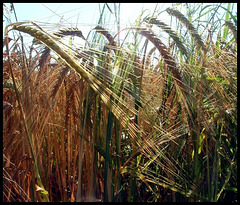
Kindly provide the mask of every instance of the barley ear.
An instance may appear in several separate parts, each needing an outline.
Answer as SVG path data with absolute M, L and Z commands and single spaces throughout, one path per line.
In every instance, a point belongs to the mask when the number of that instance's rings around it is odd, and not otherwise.
M 114 46 L 115 48 L 117 44 L 116 43 L 114 40 L 113 36 L 105 29 L 103 27 L 97 26 L 93 29 L 97 30 L 95 31 L 98 32 L 105 36 L 109 42 L 109 46 L 110 45 L 113 47 L 113 50 L 116 54 L 116 49 L 115 51 Z
M 179 11 L 174 9 L 168 8 L 165 10 L 167 11 L 169 15 L 174 16 L 178 19 L 179 19 L 179 21 L 183 23 L 189 31 L 191 35 L 195 41 L 197 46 L 197 48 L 201 48 L 206 54 L 207 50 L 200 36 L 197 32 L 195 28 L 194 27 L 184 15 Z
M 167 48 L 157 36 L 150 30 L 140 28 L 136 30 L 142 35 L 145 36 L 148 40 L 152 42 L 156 48 L 157 48 L 164 59 L 166 63 L 168 68 L 172 73 L 177 83 L 182 89 L 185 92 L 187 92 L 186 86 L 184 84 L 179 71 L 177 68 L 177 67 L 176 63 L 174 59 L 171 55 L 167 50 Z
M 181 41 L 176 32 L 175 32 L 166 24 L 160 20 L 159 20 L 155 18 L 147 18 L 145 21 L 151 24 L 155 24 L 156 25 L 166 32 L 173 40 L 176 44 L 176 45 L 182 52 L 185 56 L 188 56 L 187 50 Z
M 237 29 L 236 28 L 231 21 L 225 21 L 225 24 L 232 32 L 236 41 L 237 44 Z

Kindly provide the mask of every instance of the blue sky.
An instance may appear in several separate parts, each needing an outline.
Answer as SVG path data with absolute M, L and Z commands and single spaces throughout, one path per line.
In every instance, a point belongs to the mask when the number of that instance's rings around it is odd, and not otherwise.
M 47 23 L 59 23 L 68 25 L 70 27 L 75 27 L 77 22 L 78 26 L 87 25 L 93 25 L 97 23 L 100 13 L 99 6 L 102 10 L 104 3 L 41 3 L 14 3 L 14 5 L 18 22 L 25 21 L 39 21 Z M 168 7 L 172 7 L 172 3 L 121 3 L 120 9 L 121 23 L 122 27 L 125 27 L 126 25 L 133 24 L 144 8 L 144 16 L 148 14 L 152 14 L 157 4 L 158 11 L 162 11 Z M 166 12 L 159 15 L 160 19 L 166 23 L 169 21 L 169 17 Z M 17 21 L 16 20 L 12 11 L 9 16 L 12 23 Z M 106 22 L 109 24 L 114 23 L 114 15 L 112 15 L 110 20 L 106 18 Z M 109 7 L 114 11 L 114 3 L 108 3 Z M 3 22 L 3 28 L 11 22 Z M 5 3 L 9 11 L 10 9 L 10 3 Z M 6 14 L 6 12 L 3 13 Z
M 52 28 L 56 28 L 58 25 L 66 28 L 71 27 L 76 27 L 82 31 L 86 35 L 91 29 L 95 27 L 98 21 L 100 15 L 100 11 L 103 7 L 104 3 L 37 3 L 14 3 L 16 13 L 18 22 L 27 21 L 35 21 L 38 25 L 42 26 L 43 24 L 45 30 L 48 25 Z M 144 9 L 144 17 L 148 14 L 152 14 L 157 4 L 158 13 L 159 12 L 164 10 L 168 7 L 172 7 L 172 3 L 121 3 L 120 8 L 120 21 L 121 29 L 126 27 L 130 25 L 135 25 L 136 20 Z M 104 27 L 112 31 L 116 32 L 116 26 L 114 14 L 110 15 L 110 11 L 109 14 L 104 25 Z M 16 22 L 16 20 L 13 12 L 11 11 L 7 17 L 11 22 L 6 21 L 6 17 L 3 23 L 3 29 L 8 24 Z M 170 25 L 170 17 L 164 12 L 158 16 L 162 21 Z M 10 11 L 10 3 L 4 3 L 8 8 L 4 10 L 4 14 L 7 15 L 6 10 Z M 114 11 L 114 3 L 108 3 L 109 7 Z M 104 11 L 109 11 L 106 7 Z M 38 22 L 42 22 L 42 24 L 38 24 Z
M 65 24 L 70 27 L 76 27 L 77 22 L 78 23 L 77 27 L 85 25 L 96 25 L 99 18 L 100 12 L 99 6 L 102 10 L 104 3 L 41 3 L 14 3 L 14 5 L 18 22 L 25 21 L 38 21 L 48 23 L 58 23 Z M 168 7 L 172 7 L 172 3 L 121 3 L 120 10 L 120 15 L 121 17 L 120 22 L 123 27 L 130 24 L 134 25 L 135 21 L 140 14 L 143 9 L 145 9 L 144 16 L 148 14 L 152 14 L 157 4 L 158 11 L 162 11 Z M 168 24 L 169 16 L 163 13 L 159 16 L 162 21 Z M 114 15 L 111 15 L 111 19 L 105 19 L 108 24 L 114 23 Z M 12 11 L 9 16 L 12 23 L 17 21 L 16 20 Z M 114 3 L 108 3 L 109 7 L 114 11 Z M 3 28 L 11 22 L 4 21 Z M 9 11 L 10 9 L 10 3 L 5 3 Z M 6 14 L 6 12 L 3 13 Z
M 61 20 L 61 18 L 65 18 L 65 23 L 75 23 L 78 19 L 78 23 L 85 24 L 83 23 L 90 24 L 94 24 L 99 17 L 99 3 L 40 3 L 13 3 L 17 14 L 18 21 L 29 21 L 29 20 L 33 21 L 56 22 Z M 146 14 L 150 12 L 152 13 L 157 3 L 121 3 L 120 9 L 121 15 L 121 21 L 125 24 L 136 19 L 141 12 L 143 8 L 147 9 Z M 158 8 L 168 7 L 172 5 L 164 3 L 165 4 L 158 4 Z M 114 7 L 113 3 L 108 3 L 109 7 L 114 11 Z M 11 18 L 12 22 L 16 22 L 14 17 L 12 14 Z M 103 7 L 103 3 L 100 4 L 101 10 Z M 6 3 L 7 6 L 10 7 L 10 3 Z
M 56 28 L 58 25 L 66 28 L 71 27 L 76 27 L 82 31 L 86 36 L 89 31 L 96 26 L 100 16 L 100 13 L 105 3 L 38 3 L 14 3 L 14 7 L 16 12 L 18 22 L 35 21 L 38 25 L 46 27 L 48 25 Z M 122 29 L 130 25 L 135 25 L 136 20 L 144 9 L 144 16 L 153 13 L 157 3 L 121 3 L 120 8 L 120 24 Z M 105 20 L 108 25 L 104 24 L 104 27 L 110 30 L 114 29 L 116 33 L 116 26 L 114 14 L 111 14 L 106 6 L 105 11 L 110 14 L 106 16 Z M 11 12 L 8 17 L 11 22 L 4 21 L 3 28 L 8 24 L 16 22 L 16 20 L 13 12 Z M 159 11 L 171 6 L 173 4 L 161 3 L 157 7 Z M 109 3 L 108 5 L 114 13 L 114 3 Z M 10 3 L 5 3 L 9 11 L 10 9 Z M 44 24 L 39 24 L 40 21 Z M 7 16 L 6 12 L 3 13 Z

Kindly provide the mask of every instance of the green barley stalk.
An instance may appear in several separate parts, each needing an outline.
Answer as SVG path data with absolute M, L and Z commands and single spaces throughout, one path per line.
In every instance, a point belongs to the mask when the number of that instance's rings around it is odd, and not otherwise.
M 114 121 L 113 117 L 114 117 L 112 112 L 109 109 L 108 116 L 107 129 L 106 144 L 105 159 L 104 176 L 104 202 L 108 202 L 109 200 L 109 198 L 108 198 L 110 190 L 108 190 L 109 177 L 108 176 L 109 165 L 110 155 L 110 142 L 112 135 L 112 133 L 113 119 Z

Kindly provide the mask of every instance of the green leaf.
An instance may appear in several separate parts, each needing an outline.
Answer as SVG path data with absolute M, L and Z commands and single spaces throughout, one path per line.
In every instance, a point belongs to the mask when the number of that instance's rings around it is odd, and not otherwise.
M 194 149 L 192 152 L 192 159 L 194 159 Z
M 216 9 L 214 8 L 211 9 L 205 12 L 193 20 L 193 22 L 197 20 L 198 19 L 199 19 L 203 16 L 212 11 Z M 200 13 L 206 8 L 212 5 L 208 5 L 204 7 Z
M 128 167 L 125 167 L 120 170 L 120 174 L 123 174 L 127 172 L 130 172 L 132 170 Z
M 37 185 L 36 186 L 36 191 L 40 191 L 40 193 L 44 195 L 48 195 L 48 191 L 47 191 L 43 188 Z
M 226 187 L 226 189 L 224 190 L 230 191 L 237 192 L 237 188 L 235 187 L 228 187 L 230 186 Z
M 205 138 L 206 137 L 204 133 L 201 133 L 200 137 L 199 135 L 199 141 L 198 154 L 200 154 L 203 146 L 203 141 Z
M 224 41 L 227 37 L 228 32 L 228 28 L 225 24 L 223 36 L 223 39 Z M 225 22 L 226 21 L 228 21 L 230 16 L 229 12 L 226 12 Z M 228 3 L 228 11 L 230 11 L 231 5 L 231 3 Z
M 110 12 L 113 14 L 112 10 L 111 9 L 108 4 L 109 3 L 105 3 Z

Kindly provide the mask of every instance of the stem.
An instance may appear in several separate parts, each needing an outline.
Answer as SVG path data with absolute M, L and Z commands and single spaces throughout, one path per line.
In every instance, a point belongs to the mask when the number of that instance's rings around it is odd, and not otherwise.
M 113 121 L 113 114 L 109 109 L 108 116 L 107 132 L 106 141 L 106 152 L 105 159 L 104 176 L 104 202 L 108 202 L 109 201 L 108 196 L 108 180 L 109 180 L 108 176 L 109 162 L 109 158 L 110 144 L 111 136 Z
M 81 138 L 79 145 L 79 162 L 78 167 L 79 165 L 78 182 L 77 193 L 77 197 L 76 201 L 79 202 L 81 201 L 81 188 L 82 182 L 81 184 L 82 167 L 83 159 L 84 155 L 83 148 L 83 138 Z M 85 134 L 86 126 L 87 113 L 88 109 L 89 93 L 89 84 L 87 84 L 86 93 L 86 103 L 84 119 L 82 135 L 84 138 Z

